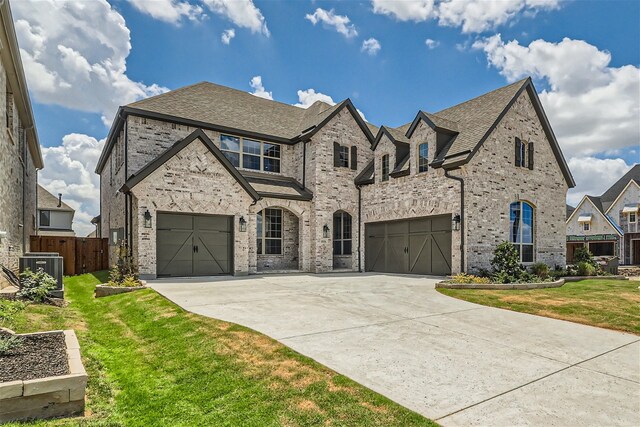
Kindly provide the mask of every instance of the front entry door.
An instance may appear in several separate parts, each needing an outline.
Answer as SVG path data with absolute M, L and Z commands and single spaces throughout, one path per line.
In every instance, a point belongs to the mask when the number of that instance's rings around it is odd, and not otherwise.
M 232 272 L 232 235 L 231 231 L 232 217 L 225 216 L 176 214 L 160 213 L 157 218 L 157 240 L 156 244 L 157 262 L 157 276 L 197 276 L 227 274 Z

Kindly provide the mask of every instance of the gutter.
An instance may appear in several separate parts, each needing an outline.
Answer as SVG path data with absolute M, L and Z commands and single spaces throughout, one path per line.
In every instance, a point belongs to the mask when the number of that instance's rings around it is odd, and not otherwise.
M 460 224 L 460 253 L 461 257 L 460 260 L 460 264 L 461 272 L 465 271 L 465 210 L 465 203 L 464 185 L 465 183 L 463 178 L 455 176 L 449 174 L 449 170 L 445 169 L 445 177 L 455 180 L 460 182 L 460 195 L 461 200 L 460 215 L 461 219 Z

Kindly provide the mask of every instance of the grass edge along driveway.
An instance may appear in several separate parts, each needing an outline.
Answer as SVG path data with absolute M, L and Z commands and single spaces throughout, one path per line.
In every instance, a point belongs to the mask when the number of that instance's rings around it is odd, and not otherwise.
M 640 281 L 603 279 L 591 279 L 565 283 L 561 288 L 555 288 L 524 290 L 484 290 L 436 289 L 441 293 L 448 296 L 483 305 L 553 318 L 640 335 Z
M 5 326 L 19 332 L 70 328 L 75 329 L 80 341 L 83 360 L 89 374 L 87 417 L 35 422 L 35 424 L 57 426 L 65 425 L 188 426 L 434 426 L 438 425 L 265 336 L 247 328 L 186 312 L 150 289 L 97 299 L 93 297 L 94 286 L 105 281 L 107 275 L 102 272 L 65 278 L 65 293 L 69 305 L 64 308 L 40 305 L 30 305 Z

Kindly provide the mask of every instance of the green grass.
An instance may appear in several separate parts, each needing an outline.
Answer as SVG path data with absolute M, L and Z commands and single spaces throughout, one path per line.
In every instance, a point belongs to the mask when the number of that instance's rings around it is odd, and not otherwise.
M 310 426 L 322 425 L 343 426 L 432 426 L 436 424 L 402 407 L 261 334 L 240 326 L 188 313 L 151 290 L 94 299 L 93 294 L 95 285 L 106 280 L 106 272 L 66 278 L 65 291 L 69 306 L 62 308 L 31 304 L 3 325 L 19 332 L 74 328 L 80 340 L 82 356 L 89 375 L 87 410 L 87 418 L 65 419 L 35 423 L 39 425 L 136 426 Z
M 554 288 L 530 290 L 475 290 L 437 289 L 442 293 L 449 296 L 484 305 L 561 319 L 606 328 L 628 332 L 640 335 L 640 282 L 634 281 L 603 279 L 590 279 L 576 282 L 568 282 L 559 288 Z

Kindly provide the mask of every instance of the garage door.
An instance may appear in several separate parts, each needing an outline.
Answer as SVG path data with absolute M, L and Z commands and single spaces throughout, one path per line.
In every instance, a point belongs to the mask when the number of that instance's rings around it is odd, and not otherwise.
M 451 274 L 451 215 L 445 215 L 386 222 L 370 223 L 365 225 L 365 271 L 443 275 Z
M 157 276 L 198 276 L 228 274 L 232 273 L 232 217 L 224 216 L 174 214 L 160 213 L 157 219 Z

